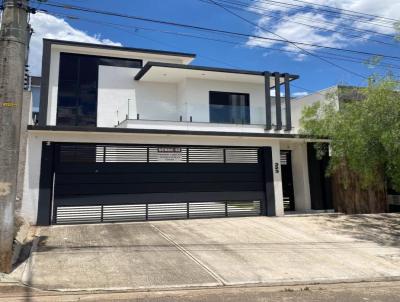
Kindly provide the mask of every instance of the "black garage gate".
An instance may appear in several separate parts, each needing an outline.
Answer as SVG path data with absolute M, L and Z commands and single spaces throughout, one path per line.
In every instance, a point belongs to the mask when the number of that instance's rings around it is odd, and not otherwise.
M 87 223 L 189 218 L 242 216 L 259 215 L 274 212 L 271 149 L 266 148 L 218 147 L 188 146 L 141 145 L 72 143 L 59 143 L 43 142 L 39 202 L 38 225 L 74 223 Z

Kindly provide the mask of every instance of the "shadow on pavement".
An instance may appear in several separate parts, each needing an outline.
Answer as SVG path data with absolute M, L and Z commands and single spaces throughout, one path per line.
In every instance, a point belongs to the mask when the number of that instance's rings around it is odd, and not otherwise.
M 373 214 L 369 215 L 352 215 L 326 216 L 323 223 L 331 230 L 336 231 L 342 234 L 350 236 L 359 240 L 371 241 L 383 246 L 387 246 L 400 248 L 400 214 Z

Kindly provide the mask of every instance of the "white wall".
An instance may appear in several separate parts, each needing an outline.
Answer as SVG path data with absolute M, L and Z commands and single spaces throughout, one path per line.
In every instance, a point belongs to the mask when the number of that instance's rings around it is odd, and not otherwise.
M 293 179 L 293 186 L 295 202 L 295 210 L 301 212 L 305 212 L 311 210 L 311 199 L 309 181 L 308 167 L 307 152 L 307 144 L 304 142 L 280 142 L 280 150 L 291 150 L 292 173 Z
M 150 144 L 214 145 L 227 146 L 242 146 L 246 147 L 253 146 L 270 146 L 272 149 L 272 155 L 273 165 L 280 162 L 280 145 L 278 139 L 264 138 L 232 137 L 224 137 L 191 135 L 170 135 L 122 133 L 115 134 L 115 133 L 70 132 L 34 131 L 30 130 L 29 133 L 27 153 L 27 164 L 25 167 L 25 174 L 24 191 L 21 209 L 21 213 L 31 224 L 35 224 L 37 215 L 38 205 L 39 187 L 42 141 L 63 142 L 80 142 L 103 143 Z M 276 212 L 278 216 L 283 215 L 283 197 L 281 181 L 281 174 L 280 170 L 273 173 L 276 207 Z
M 23 194 L 22 202 L 20 212 L 21 216 L 27 220 L 30 224 L 36 224 L 37 213 L 38 209 L 39 185 L 41 160 L 42 140 L 29 134 L 28 135 L 26 154 L 26 160 L 24 177 Z
M 123 121 L 128 113 L 128 101 L 129 103 L 129 113 L 131 117 L 136 116 L 137 111 L 136 104 L 136 96 L 134 86 L 134 82 L 133 78 L 140 68 L 130 68 L 107 66 L 99 66 L 98 85 L 97 123 L 97 127 L 112 127 Z
M 136 118 L 136 113 L 140 114 L 140 119 L 147 120 L 159 120 L 178 121 L 181 114 L 184 121 L 189 121 L 191 115 L 194 122 L 209 122 L 209 91 L 220 91 L 244 93 L 250 93 L 250 116 L 251 124 L 259 124 L 261 125 L 265 123 L 265 104 L 264 89 L 263 85 L 257 84 L 205 80 L 188 78 L 178 84 L 170 83 L 164 83 L 133 81 L 133 75 L 136 69 L 105 66 L 101 66 L 99 72 L 98 113 L 98 127 L 114 127 L 117 123 L 117 116 L 116 112 L 118 109 L 119 115 L 119 121 L 124 120 L 128 110 L 127 100 L 132 99 L 131 103 L 136 106 L 130 106 L 131 118 Z
M 48 99 L 47 123 L 47 125 L 56 125 L 57 107 L 58 87 L 59 73 L 60 51 L 51 49 L 50 70 L 49 76 Z M 42 114 L 44 113 L 39 113 Z
M 97 113 L 97 127 L 115 127 L 118 123 L 125 120 L 129 110 L 129 119 L 136 119 L 139 113 L 140 119 L 151 120 L 166 120 L 179 121 L 179 115 L 177 108 L 177 85 L 165 83 L 157 83 L 139 82 L 134 80 L 135 75 L 139 69 L 135 68 L 131 68 L 108 66 L 99 66 L 98 98 Z

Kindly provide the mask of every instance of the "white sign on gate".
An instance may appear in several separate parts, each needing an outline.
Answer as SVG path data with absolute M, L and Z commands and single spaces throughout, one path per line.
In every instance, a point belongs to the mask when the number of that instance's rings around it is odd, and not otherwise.
M 157 159 L 158 161 L 167 162 L 181 162 L 182 160 L 182 148 L 176 147 L 160 147 L 158 148 L 157 149 Z

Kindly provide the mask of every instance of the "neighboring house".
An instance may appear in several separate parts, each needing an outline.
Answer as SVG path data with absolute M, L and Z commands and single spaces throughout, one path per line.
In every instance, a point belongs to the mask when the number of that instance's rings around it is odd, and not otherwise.
M 365 96 L 361 92 L 360 87 L 355 86 L 337 85 L 316 92 L 300 98 L 294 99 L 292 102 L 292 112 L 293 126 L 296 130 L 300 128 L 300 119 L 302 114 L 302 110 L 306 107 L 311 105 L 317 102 L 326 102 L 331 101 L 335 103 L 339 110 L 343 104 L 348 102 L 361 101 Z M 400 211 L 400 193 L 393 190 L 388 183 L 388 195 L 389 211 Z M 330 180 L 325 178 L 323 182 L 329 181 Z
M 194 54 L 98 45 L 44 39 L 39 118 L 38 125 L 29 125 L 22 215 L 33 224 L 44 225 L 60 223 L 103 222 L 154 219 L 257 215 L 281 216 L 286 211 L 326 210 L 331 208 L 329 187 L 320 182 L 326 162 L 317 160 L 311 142 L 298 134 L 297 121 L 292 121 L 291 112 L 290 83 L 299 77 L 285 73 L 227 69 L 191 65 Z
M 32 102 L 31 100 L 32 106 L 32 111 L 31 109 L 32 115 L 32 121 L 33 125 L 38 123 L 39 115 L 40 98 L 40 94 L 41 78 L 36 76 L 32 76 L 31 79 L 30 89 L 32 96 Z
M 293 99 L 291 106 L 292 106 L 292 124 L 295 129 L 300 129 L 300 119 L 302 115 L 302 110 L 306 107 L 311 105 L 317 102 L 331 102 L 335 103 L 335 106 L 339 109 L 341 104 L 351 101 L 362 100 L 362 95 L 360 92 L 360 87 L 341 85 L 337 85 L 306 95 L 306 96 Z

